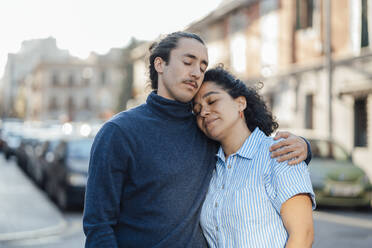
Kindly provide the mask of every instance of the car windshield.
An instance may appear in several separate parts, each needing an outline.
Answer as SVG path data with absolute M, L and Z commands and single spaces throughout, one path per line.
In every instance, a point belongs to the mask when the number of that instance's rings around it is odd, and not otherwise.
M 312 153 L 314 158 L 331 159 L 337 160 L 340 161 L 345 161 L 350 159 L 350 157 L 348 153 L 340 146 L 330 141 L 320 140 L 310 140 L 310 142 Z
M 67 151 L 68 157 L 73 158 L 77 158 L 82 159 L 89 158 L 90 154 L 90 150 L 93 142 L 93 139 L 84 139 L 82 140 L 77 140 L 71 141 L 68 143 L 68 147 Z

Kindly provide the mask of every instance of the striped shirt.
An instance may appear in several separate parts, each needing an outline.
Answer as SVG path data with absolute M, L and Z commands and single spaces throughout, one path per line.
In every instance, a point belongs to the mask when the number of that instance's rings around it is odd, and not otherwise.
M 225 161 L 225 156 L 221 146 L 217 154 L 218 160 L 201 213 L 201 226 L 210 247 L 224 247 L 228 248 L 237 247 L 252 247 L 256 248 L 265 247 L 271 248 L 284 247 L 288 238 L 288 234 L 283 224 L 280 214 L 280 210 L 283 203 L 292 197 L 300 193 L 309 193 L 312 199 L 314 210 L 315 206 L 315 199 L 308 171 L 307 165 L 303 162 L 295 166 L 290 166 L 285 162 L 279 163 L 274 159 L 270 158 L 269 148 L 274 142 L 272 138 L 268 137 L 257 127 L 237 152 L 231 155 Z

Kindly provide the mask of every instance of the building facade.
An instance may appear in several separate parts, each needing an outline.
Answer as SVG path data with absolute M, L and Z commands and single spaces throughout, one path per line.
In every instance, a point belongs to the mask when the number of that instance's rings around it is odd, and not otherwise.
M 264 82 L 264 87 L 261 91 L 279 122 L 281 129 L 291 129 L 300 134 L 319 136 L 332 139 L 344 146 L 353 156 L 354 162 L 365 169 L 372 179 L 372 105 L 372 0 L 258 0 L 233 1 L 222 1 L 220 6 L 206 17 L 191 24 L 186 30 L 201 34 L 208 46 L 210 61 L 212 66 L 221 63 L 248 84 L 253 84 L 259 81 Z
M 88 121 L 102 119 L 107 119 L 117 112 L 121 83 L 123 80 L 123 72 L 118 68 L 97 63 L 89 63 L 85 61 L 71 61 L 68 63 L 41 63 L 24 79 L 22 87 L 19 91 L 18 106 L 17 110 L 24 115 L 24 120 L 36 120 L 40 121 L 49 120 L 72 121 Z
M 15 54 L 8 54 L 7 62 L 2 80 L 2 92 L 1 96 L 2 110 L 1 116 L 6 117 L 12 117 L 16 116 L 15 107 L 16 98 L 18 94 L 19 85 L 24 78 L 40 63 L 46 61 L 64 62 L 70 58 L 68 51 L 60 49 L 57 47 L 55 38 L 50 37 L 49 38 L 43 39 L 27 40 L 22 43 L 20 51 Z
M 127 72 L 124 66 L 125 59 L 124 48 L 112 48 L 107 54 L 101 55 L 92 52 L 87 59 L 79 59 L 69 55 L 68 51 L 57 49 L 55 38 L 23 41 L 21 52 L 9 55 L 3 80 L 2 117 L 18 117 L 26 120 L 43 121 L 47 120 L 70 121 L 78 121 L 105 120 L 121 110 L 121 106 L 125 105 L 128 97 L 122 92 L 128 89 L 126 80 Z

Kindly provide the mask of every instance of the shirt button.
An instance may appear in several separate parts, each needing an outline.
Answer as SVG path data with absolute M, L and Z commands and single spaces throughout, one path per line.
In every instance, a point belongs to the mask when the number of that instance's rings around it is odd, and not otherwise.
M 215 205 L 216 209 L 218 207 L 218 203 L 216 201 Z
M 228 166 L 228 169 L 232 168 L 231 167 L 230 163 Z
M 215 230 L 218 231 L 218 226 L 215 226 Z
M 224 189 L 226 187 L 223 185 L 222 184 L 221 189 Z

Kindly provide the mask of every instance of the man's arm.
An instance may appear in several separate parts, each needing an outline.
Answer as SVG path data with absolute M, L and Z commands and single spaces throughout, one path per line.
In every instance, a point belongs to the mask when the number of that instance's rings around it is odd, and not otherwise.
M 311 247 L 314 239 L 314 233 L 312 213 L 312 203 L 310 198 L 308 194 L 298 194 L 283 203 L 280 213 L 285 227 L 289 235 L 288 242 L 287 240 L 286 248 L 293 248 L 302 247 L 304 248 Z
M 275 144 L 270 147 L 270 151 L 272 152 L 271 157 L 276 158 L 278 162 L 283 162 L 288 160 L 288 165 L 294 165 L 299 163 L 303 161 L 307 164 L 309 164 L 311 160 L 312 156 L 310 144 L 307 140 L 301 137 L 295 135 L 289 132 L 278 132 L 274 138 L 275 141 L 281 138 L 285 139 Z
M 91 247 L 114 248 L 118 247 L 117 241 L 114 232 L 113 227 L 117 224 L 120 213 L 121 192 L 124 183 L 126 166 L 126 152 L 123 148 L 123 140 L 125 140 L 122 133 L 118 127 L 111 123 L 106 123 L 97 135 L 92 147 L 90 160 L 87 186 L 86 191 L 83 221 L 83 226 L 86 237 L 85 248 Z

